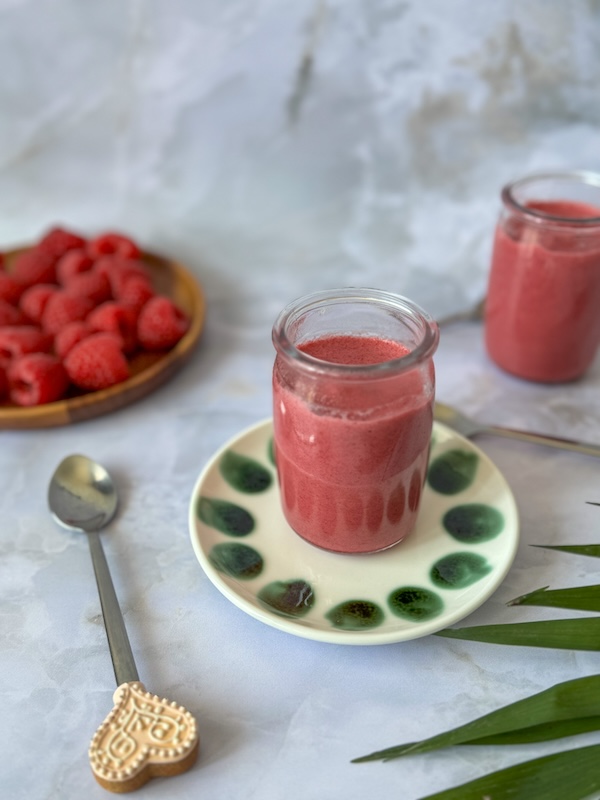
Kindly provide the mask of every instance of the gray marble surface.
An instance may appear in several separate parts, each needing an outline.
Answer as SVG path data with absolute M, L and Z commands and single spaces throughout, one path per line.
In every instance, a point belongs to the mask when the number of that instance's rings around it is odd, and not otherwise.
M 596 672 L 596 654 L 491 646 L 432 637 L 381 647 L 343 647 L 297 638 L 260 624 L 229 603 L 206 578 L 193 554 L 187 528 L 188 504 L 196 478 L 212 454 L 231 436 L 270 414 L 271 325 L 281 306 L 306 291 L 340 285 L 372 285 L 406 294 L 437 315 L 467 306 L 485 291 L 492 234 L 502 183 L 533 170 L 565 167 L 600 170 L 597 88 L 600 82 L 599 12 L 597 3 L 494 3 L 331 0 L 259 0 L 77 3 L 72 0 L 4 0 L 0 10 L 0 248 L 31 240 L 56 221 L 89 232 L 115 227 L 133 234 L 144 246 L 184 261 L 203 286 L 208 303 L 205 333 L 193 359 L 169 384 L 129 408 L 70 427 L 32 431 L 1 431 L 0 633 L 2 788 L 10 800 L 75 800 L 107 796 L 90 775 L 87 743 L 112 704 L 113 676 L 86 541 L 58 530 L 46 508 L 46 484 L 57 463 L 70 452 L 83 452 L 105 464 L 119 481 L 121 513 L 103 539 L 141 675 L 149 689 L 182 701 L 197 717 L 202 735 L 202 755 L 192 772 L 140 789 L 139 798 L 295 799 L 419 797 L 509 764 L 566 747 L 565 741 L 505 750 L 467 748 L 383 764 L 350 765 L 350 759 L 379 748 L 431 735 L 563 680 Z M 531 544 L 596 542 L 600 520 L 597 460 L 489 438 L 478 442 L 505 475 L 520 507 L 522 538 L 514 565 L 498 590 L 465 624 L 570 616 L 562 612 L 506 608 L 506 601 L 531 589 L 596 583 L 596 561 L 537 549 Z M 579 383 L 551 388 L 505 376 L 486 358 L 480 324 L 460 324 L 444 330 L 436 361 L 439 397 L 489 422 L 600 442 L 600 359 Z M 591 733 L 576 744 L 598 741 Z
M 190 773 L 142 788 L 139 797 L 194 798 L 200 793 L 217 798 L 343 798 L 400 794 L 414 799 L 497 768 L 565 747 L 564 742 L 512 749 L 463 749 L 383 764 L 350 765 L 350 758 L 398 743 L 434 734 L 566 679 L 595 673 L 596 654 L 492 646 L 430 637 L 393 645 L 360 648 L 312 642 L 266 627 L 228 602 L 205 577 L 192 551 L 187 526 L 188 505 L 196 477 L 214 451 L 239 430 L 270 414 L 268 325 L 244 325 L 237 334 L 211 313 L 204 343 L 189 366 L 168 385 L 138 404 L 111 415 L 64 429 L 1 433 L 0 470 L 3 477 L 1 578 L 3 707 L 3 783 L 9 797 L 67 800 L 104 795 L 91 776 L 87 760 L 88 740 L 112 705 L 113 675 L 86 541 L 61 531 L 48 516 L 45 486 L 55 466 L 69 452 L 84 452 L 107 465 L 118 482 L 122 498 L 120 515 L 103 538 L 141 676 L 148 688 L 181 701 L 197 716 L 202 736 L 202 757 Z M 531 548 L 538 543 L 597 542 L 598 509 L 585 503 L 599 500 L 597 459 L 483 437 L 479 444 L 504 473 L 516 497 L 523 531 L 515 563 L 496 593 L 464 622 L 469 625 L 569 616 L 569 612 L 506 608 L 507 600 L 538 587 L 584 585 L 597 581 L 595 560 Z M 552 389 L 519 382 L 496 371 L 482 352 L 480 325 L 459 325 L 444 332 L 437 360 L 438 396 L 487 420 L 600 442 L 599 361 L 583 382 Z M 589 733 L 578 745 L 598 739 Z

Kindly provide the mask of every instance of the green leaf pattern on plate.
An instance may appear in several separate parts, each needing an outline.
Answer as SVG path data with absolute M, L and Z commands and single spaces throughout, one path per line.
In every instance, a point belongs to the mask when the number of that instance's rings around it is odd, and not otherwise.
M 368 600 L 360 599 L 353 599 L 341 603 L 335 606 L 329 611 L 325 615 L 334 627 L 344 630 L 349 630 L 354 631 L 374 628 L 381 624 L 384 619 L 384 612 L 378 604 Z
M 388 603 L 393 613 L 400 617 L 416 622 L 420 622 L 431 619 L 439 615 L 443 609 L 444 605 L 443 601 L 437 593 L 425 588 L 405 586 L 392 591 L 388 598 Z
M 435 458 L 429 466 L 427 479 L 432 489 L 440 494 L 451 495 L 457 494 L 467 489 L 472 483 L 475 478 L 479 460 L 478 455 L 472 451 L 452 449 Z
M 484 556 L 472 551 L 449 552 L 431 566 L 429 573 L 430 586 L 400 586 L 392 590 L 387 597 L 387 606 L 391 614 L 417 624 L 434 618 L 444 610 L 443 593 L 471 585 L 490 573 L 492 567 Z M 257 598 L 270 611 L 283 617 L 308 617 L 313 613 L 321 613 L 335 629 L 359 631 L 376 628 L 386 619 L 386 612 L 377 601 L 369 598 L 348 598 L 328 608 L 316 611 L 313 587 L 306 577 L 282 577 L 278 580 L 271 581 L 257 591 Z M 481 503 L 456 504 L 446 509 L 439 524 L 449 537 L 474 548 L 502 534 L 505 522 L 502 513 L 494 507 Z M 272 469 L 275 465 L 274 444 L 271 436 L 264 453 L 265 464 L 229 449 L 224 453 L 219 464 L 219 471 L 228 485 L 240 494 L 251 495 L 269 490 L 273 483 Z M 433 491 L 450 498 L 467 491 L 475 479 L 479 464 L 479 456 L 474 452 L 454 448 L 436 456 L 430 464 L 427 475 L 428 484 Z M 196 515 L 200 521 L 229 537 L 252 537 L 256 521 L 250 511 L 229 500 L 199 496 L 196 506 Z M 209 558 L 214 567 L 222 573 L 244 581 L 260 579 L 265 559 L 254 547 L 238 543 L 219 542 L 212 547 Z
M 270 609 L 281 615 L 296 617 L 303 616 L 310 611 L 315 601 L 313 590 L 309 582 L 301 580 L 275 581 L 268 584 L 258 592 L 258 599 Z
M 241 455 L 229 449 L 223 456 L 219 466 L 222 476 L 229 485 L 241 492 L 247 494 L 261 493 L 270 487 L 273 479 L 270 471 L 253 459 Z
M 254 530 L 255 521 L 252 515 L 245 509 L 233 503 L 222 500 L 200 496 L 197 503 L 197 516 L 204 523 L 230 536 L 241 537 L 248 535 Z
M 504 519 L 502 514 L 496 509 L 488 505 L 480 503 L 472 503 L 453 507 L 443 516 L 443 525 L 451 536 L 461 542 L 471 544 L 475 544 L 487 541 L 496 537 L 504 527 Z
M 448 555 L 438 560 L 431 569 L 431 578 L 437 587 L 452 589 L 462 589 L 481 579 L 491 571 L 491 567 L 484 557 L 478 554 L 469 552 L 456 552 Z
M 210 555 L 210 561 L 216 569 L 238 579 L 249 580 L 258 576 L 262 571 L 264 564 L 262 556 L 253 548 L 244 544 L 224 542 L 216 544 L 212 549 Z

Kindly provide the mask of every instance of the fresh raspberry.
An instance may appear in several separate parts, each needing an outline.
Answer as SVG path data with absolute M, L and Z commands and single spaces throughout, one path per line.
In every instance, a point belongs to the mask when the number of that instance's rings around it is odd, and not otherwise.
M 91 330 L 99 332 L 106 332 L 114 334 L 119 337 L 122 343 L 122 348 L 125 353 L 132 353 L 137 348 L 137 312 L 132 308 L 113 301 L 108 301 L 95 308 L 87 317 L 86 321 Z
M 145 280 L 150 285 L 152 284 L 150 276 L 142 262 L 130 261 L 129 264 L 132 265 L 128 268 L 124 267 L 113 272 L 110 277 L 113 296 L 116 298 L 120 297 L 129 282 L 133 279 Z
M 0 299 L 0 327 L 22 325 L 30 324 L 30 320 L 25 315 L 20 308 L 9 303 L 4 300 Z
M 67 373 L 62 363 L 55 356 L 45 353 L 31 353 L 18 358 L 13 361 L 7 371 L 10 397 L 11 401 L 20 406 L 32 406 L 56 401 L 62 398 L 66 392 L 69 382 Z
M 68 251 L 60 258 L 56 265 L 56 273 L 57 281 L 64 286 L 74 275 L 85 272 L 91 269 L 94 263 L 93 259 L 81 248 L 76 248 Z
M 52 346 L 52 337 L 44 333 L 39 327 L 30 325 L 21 325 L 19 326 L 5 326 L 0 329 L 0 366 L 5 366 L 14 359 L 29 353 L 48 353 Z
M 9 391 L 8 379 L 4 368 L 0 366 L 0 402 L 1 402 L 8 397 Z
M 132 259 L 127 259 L 117 256 L 105 256 L 96 261 L 94 267 L 94 271 L 104 274 L 108 278 L 114 296 L 117 296 L 122 286 L 132 277 L 141 277 L 150 280 L 150 276 L 143 262 Z
M 13 266 L 12 274 L 17 281 L 26 286 L 30 286 L 37 283 L 56 283 L 55 257 L 37 248 L 31 248 L 15 258 Z
M 41 323 L 44 330 L 49 333 L 54 335 L 69 322 L 83 320 L 94 307 L 94 303 L 90 299 L 83 296 L 74 295 L 65 290 L 59 290 L 50 296 L 47 301 L 42 314 Z
M 74 275 L 66 281 L 64 288 L 70 294 L 89 298 L 94 304 L 104 303 L 112 297 L 110 285 L 108 280 L 104 274 L 93 271 L 89 271 Z
M 189 328 L 189 320 L 182 310 L 175 305 L 168 297 L 158 295 L 148 301 L 141 310 L 138 319 L 137 332 L 139 344 L 147 350 L 163 350 L 171 348 L 179 341 Z
M 139 312 L 141 308 L 156 294 L 149 279 L 135 275 L 131 275 L 128 280 L 124 280 L 115 295 L 115 299 L 119 302 L 135 309 Z
M 39 283 L 26 288 L 21 297 L 19 303 L 19 308 L 33 323 L 40 324 L 43 312 L 46 304 L 50 296 L 58 291 L 58 287 L 54 284 Z
M 0 270 L 0 299 L 16 306 L 24 289 L 23 285 L 10 274 Z
M 48 231 L 41 239 L 38 244 L 38 249 L 53 258 L 55 262 L 68 251 L 77 248 L 82 248 L 86 243 L 85 239 L 74 233 L 63 228 L 55 227 Z
M 129 376 L 129 365 L 121 349 L 121 341 L 117 335 L 109 333 L 96 333 L 85 338 L 75 345 L 67 354 L 63 362 L 68 375 L 73 384 L 86 391 L 94 391 L 104 389 L 126 380 Z
M 90 335 L 90 330 L 85 321 L 75 321 L 67 324 L 55 335 L 54 342 L 54 352 L 60 359 L 64 359 L 73 346 L 85 338 Z
M 123 258 L 130 259 L 135 259 L 140 257 L 140 250 L 136 243 L 128 237 L 115 232 L 107 232 L 88 242 L 88 252 L 94 258 L 106 255 L 117 255 Z

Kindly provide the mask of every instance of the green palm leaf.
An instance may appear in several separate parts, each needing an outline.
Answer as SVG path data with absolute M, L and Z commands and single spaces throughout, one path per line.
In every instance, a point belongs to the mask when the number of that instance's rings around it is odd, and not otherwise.
M 454 745 L 465 744 L 507 744 L 528 743 L 577 734 L 600 729 L 600 674 L 561 683 L 541 692 L 503 707 L 456 728 L 423 740 L 389 748 L 355 759 L 354 762 L 382 760 L 386 761 L 403 756 L 427 752 Z
M 533 726 L 519 730 L 483 737 L 463 743 L 467 745 L 508 745 L 527 744 L 552 740 L 594 731 L 600 730 L 600 716 L 590 716 L 558 721 Z
M 600 557 L 600 545 L 589 544 L 587 545 L 557 545 L 553 546 L 549 545 L 531 545 L 531 546 L 540 548 L 553 550 L 594 557 Z
M 527 761 L 493 773 L 456 787 L 421 798 L 421 800 L 481 800 L 486 797 L 495 800 L 583 800 L 597 794 L 600 789 L 600 744 L 567 751 Z
M 508 602 L 508 606 L 527 605 L 564 608 L 568 609 L 600 612 L 600 585 L 588 585 L 590 586 L 572 587 L 550 591 L 547 586 L 516 598 Z
M 600 618 L 583 618 L 515 623 L 509 623 L 453 629 L 446 629 L 438 632 L 434 635 L 450 638 L 499 644 L 590 651 L 600 651 Z

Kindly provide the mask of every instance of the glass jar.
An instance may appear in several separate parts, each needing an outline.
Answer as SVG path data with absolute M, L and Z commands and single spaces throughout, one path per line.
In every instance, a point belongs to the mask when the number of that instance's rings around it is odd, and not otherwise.
M 294 531 L 312 544 L 338 553 L 369 553 L 388 548 L 403 540 L 414 529 L 425 479 L 432 426 L 435 380 L 432 358 L 439 341 L 438 326 L 428 314 L 406 298 L 380 290 L 347 288 L 313 293 L 296 300 L 282 310 L 273 327 L 273 340 L 276 350 L 273 380 L 274 447 L 283 513 Z
M 593 360 L 600 342 L 600 176 L 586 171 L 529 176 L 508 185 L 502 191 L 502 209 L 496 230 L 485 310 L 485 339 L 487 351 L 494 362 L 509 373 L 534 381 L 554 383 L 574 380 L 584 374 Z

